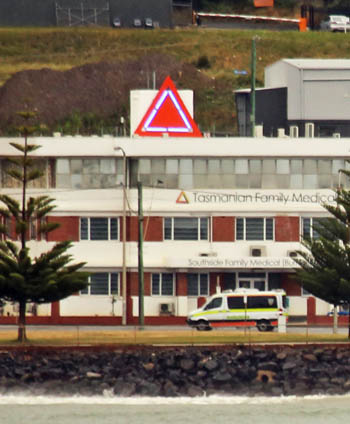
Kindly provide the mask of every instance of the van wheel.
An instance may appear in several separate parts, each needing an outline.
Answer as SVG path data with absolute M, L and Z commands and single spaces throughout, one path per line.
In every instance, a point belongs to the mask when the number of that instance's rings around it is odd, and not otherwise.
M 262 320 L 257 322 L 257 326 L 258 330 L 262 332 L 271 331 L 271 327 L 272 328 L 269 321 L 265 320 Z
M 196 328 L 199 331 L 207 331 L 211 330 L 211 328 L 207 322 L 203 320 L 201 320 L 197 323 Z

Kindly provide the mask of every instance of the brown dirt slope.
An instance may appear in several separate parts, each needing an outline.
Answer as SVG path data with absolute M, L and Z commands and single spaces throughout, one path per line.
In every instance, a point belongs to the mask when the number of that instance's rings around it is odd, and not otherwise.
M 58 123 L 63 121 L 77 111 L 80 115 L 92 114 L 103 119 L 115 117 L 117 123 L 119 116 L 129 116 L 129 91 L 135 89 L 144 89 L 152 86 L 152 77 L 153 69 L 156 69 L 156 88 L 159 88 L 166 76 L 170 75 L 176 84 L 178 88 L 192 89 L 199 93 L 213 84 L 210 78 L 198 71 L 194 65 L 180 63 L 174 57 L 158 56 L 147 57 L 138 61 L 130 62 L 89 64 L 71 69 L 67 71 L 58 71 L 47 69 L 22 71 L 15 74 L 0 88 L 0 134 L 4 135 L 12 128 L 20 124 L 20 118 L 16 113 L 24 110 L 37 111 L 37 121 L 53 130 Z

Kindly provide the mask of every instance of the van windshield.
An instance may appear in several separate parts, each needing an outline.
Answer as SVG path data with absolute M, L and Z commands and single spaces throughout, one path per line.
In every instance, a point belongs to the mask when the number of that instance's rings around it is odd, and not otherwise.
M 221 307 L 222 303 L 222 298 L 220 297 L 218 297 L 213 299 L 205 306 L 204 310 L 208 310 L 217 308 Z

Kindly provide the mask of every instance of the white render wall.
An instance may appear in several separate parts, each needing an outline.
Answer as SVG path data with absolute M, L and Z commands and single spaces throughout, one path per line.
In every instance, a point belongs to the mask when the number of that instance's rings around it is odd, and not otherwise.
M 152 102 L 158 93 L 158 90 L 131 90 L 130 93 L 130 136 L 132 136 L 145 115 Z M 193 118 L 193 90 L 178 90 L 178 92 L 191 117 Z
M 335 157 L 350 158 L 350 138 L 339 139 L 329 138 L 299 138 L 295 139 L 287 138 L 242 137 L 238 138 L 194 138 L 190 140 L 182 138 L 151 138 L 143 139 L 107 136 L 101 137 L 63 136 L 65 137 L 39 137 L 30 139 L 30 143 L 41 146 L 41 148 L 32 153 L 35 157 L 65 157 L 69 158 L 80 157 L 112 157 L 123 158 L 122 152 L 114 149 L 118 147 L 123 147 L 127 157 L 206 157 L 242 157 L 247 158 L 286 157 L 290 158 L 319 157 L 331 158 Z M 13 141 L 20 142 L 20 139 L 6 138 L 0 138 L 0 156 L 6 157 L 19 154 L 9 143 Z

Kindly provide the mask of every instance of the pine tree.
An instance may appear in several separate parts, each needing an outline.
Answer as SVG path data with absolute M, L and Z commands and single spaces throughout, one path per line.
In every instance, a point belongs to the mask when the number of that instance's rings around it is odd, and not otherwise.
M 337 321 L 336 307 L 342 304 L 350 304 L 350 191 L 340 187 L 336 191 L 335 205 L 329 204 L 324 204 L 323 207 L 330 213 L 331 217 L 318 220 L 317 224 L 312 227 L 318 236 L 313 238 L 309 237 L 305 237 L 302 242 L 303 246 L 307 249 L 297 251 L 298 255 L 294 260 L 299 264 L 300 268 L 296 270 L 298 280 L 305 289 L 315 296 L 325 301 L 334 305 L 334 328 L 336 332 Z M 349 178 L 350 173 L 344 170 L 339 170 Z
M 71 245 L 71 241 L 66 241 L 55 244 L 55 246 L 38 257 L 32 258 L 27 244 L 30 227 L 34 222 L 38 224 L 38 233 L 44 237 L 59 226 L 55 223 L 47 222 L 46 217 L 55 207 L 51 198 L 47 196 L 27 197 L 28 183 L 39 178 L 44 174 L 35 167 L 35 159 L 29 155 L 41 146 L 28 144 L 28 138 L 36 129 L 26 124 L 19 129 L 24 138 L 24 144 L 10 143 L 14 148 L 20 152 L 19 156 L 7 159 L 14 165 L 6 173 L 20 184 L 22 191 L 21 202 L 5 194 L 0 195 L 0 202 L 4 205 L 0 209 L 0 235 L 4 239 L 0 243 L 0 299 L 4 301 L 17 302 L 19 306 L 18 335 L 18 341 L 23 342 L 27 340 L 26 331 L 26 307 L 27 303 L 43 304 L 61 300 L 87 287 L 88 273 L 80 271 L 84 263 L 70 264 L 73 259 L 67 252 Z M 29 112 L 24 112 L 20 115 L 28 122 L 34 115 Z M 8 223 L 14 223 L 12 234 L 8 234 Z

